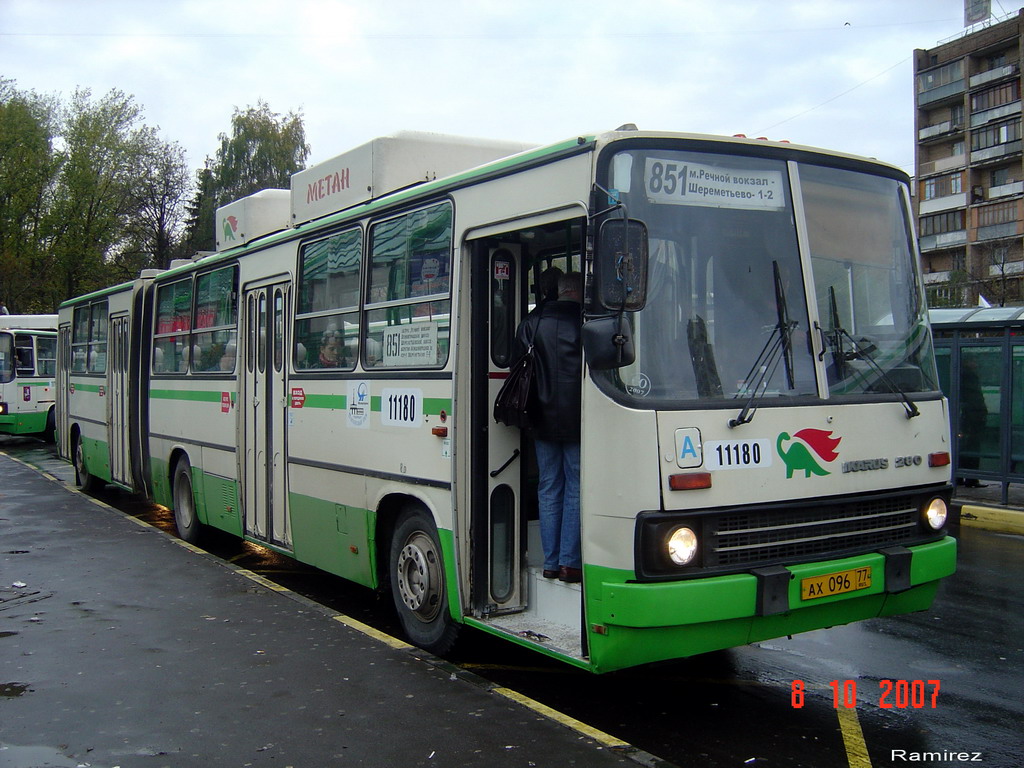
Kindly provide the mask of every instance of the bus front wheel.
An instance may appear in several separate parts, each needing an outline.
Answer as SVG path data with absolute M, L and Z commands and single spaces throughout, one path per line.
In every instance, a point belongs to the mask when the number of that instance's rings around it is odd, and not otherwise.
M 451 649 L 457 637 L 458 627 L 451 617 L 448 605 L 445 574 L 438 534 L 430 516 L 421 508 L 413 507 L 406 510 L 397 522 L 392 539 L 389 559 L 391 591 L 401 625 L 408 638 L 416 645 L 434 653 L 443 654 Z
M 176 464 L 172 486 L 175 521 L 179 537 L 190 544 L 196 544 L 201 537 L 202 525 L 197 516 L 190 464 L 187 458 L 183 457 Z

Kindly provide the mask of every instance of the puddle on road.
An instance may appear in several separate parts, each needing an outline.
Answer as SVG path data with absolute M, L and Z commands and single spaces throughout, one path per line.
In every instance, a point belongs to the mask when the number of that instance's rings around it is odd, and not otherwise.
M 31 690 L 28 684 L 13 682 L 11 683 L 0 683 L 0 698 L 13 698 L 18 697 Z

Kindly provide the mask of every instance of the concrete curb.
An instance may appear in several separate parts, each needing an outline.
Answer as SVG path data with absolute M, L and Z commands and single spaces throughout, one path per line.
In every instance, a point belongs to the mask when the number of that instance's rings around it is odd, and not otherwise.
M 1024 511 L 968 504 L 963 504 L 960 509 L 960 525 L 981 528 L 986 530 L 1019 535 L 1024 535 Z

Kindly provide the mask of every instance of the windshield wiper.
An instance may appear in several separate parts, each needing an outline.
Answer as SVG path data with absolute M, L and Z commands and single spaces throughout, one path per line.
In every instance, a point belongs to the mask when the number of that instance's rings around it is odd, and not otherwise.
M 889 389 L 893 393 L 900 397 L 904 406 L 908 419 L 920 415 L 919 409 L 906 393 L 900 388 L 874 359 L 869 350 L 861 347 L 859 342 L 840 324 L 837 309 L 834 287 L 830 287 L 829 291 L 832 323 L 833 327 L 826 333 L 832 336 L 833 356 L 839 377 L 843 379 L 843 367 L 848 360 L 859 359 L 867 363 L 871 369 L 878 374 L 879 378 Z M 847 352 L 843 343 L 844 338 L 848 340 L 852 346 L 852 351 Z
M 919 409 L 906 393 L 898 386 L 886 372 L 874 359 L 869 350 L 863 348 L 842 326 L 831 329 L 840 343 L 839 352 L 840 356 L 846 359 L 859 359 L 865 362 L 878 374 L 879 378 L 889 389 L 893 393 L 900 397 L 906 411 L 908 419 L 920 415 Z M 841 345 L 843 338 L 848 339 L 854 350 L 850 353 L 845 353 Z
M 789 319 L 788 307 L 777 261 L 773 261 L 773 271 L 777 322 L 765 344 L 744 380 L 748 385 L 749 395 L 739 414 L 728 422 L 728 427 L 733 428 L 752 421 L 759 390 L 766 390 L 780 363 L 784 361 L 787 386 L 791 390 L 795 387 L 791 338 L 793 329 L 797 326 L 797 322 Z

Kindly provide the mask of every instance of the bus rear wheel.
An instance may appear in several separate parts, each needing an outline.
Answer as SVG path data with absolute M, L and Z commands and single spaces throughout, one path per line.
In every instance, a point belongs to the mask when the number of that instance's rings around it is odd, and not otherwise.
M 453 647 L 458 633 L 458 627 L 451 617 L 448 605 L 445 574 L 438 534 L 431 518 L 421 507 L 410 507 L 402 514 L 396 525 L 392 539 L 389 559 L 391 591 L 401 625 L 407 637 L 416 645 L 434 653 L 444 654 Z
M 175 522 L 179 537 L 190 544 L 195 544 L 201 539 L 203 524 L 198 520 L 192 482 L 191 468 L 187 458 L 183 457 L 176 464 L 172 482 L 172 488 Z
M 76 475 L 76 482 L 83 491 L 92 493 L 99 490 L 102 484 L 99 479 L 92 475 L 89 471 L 87 467 L 82 438 L 81 435 L 75 435 L 72 455 L 74 468 Z

